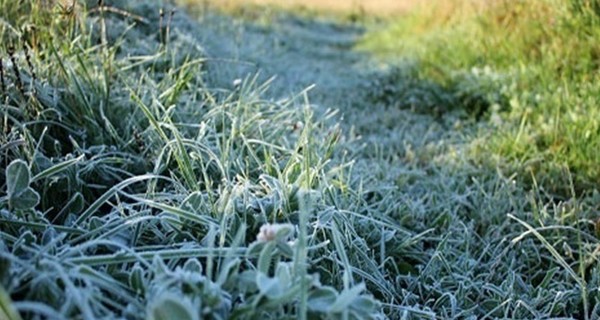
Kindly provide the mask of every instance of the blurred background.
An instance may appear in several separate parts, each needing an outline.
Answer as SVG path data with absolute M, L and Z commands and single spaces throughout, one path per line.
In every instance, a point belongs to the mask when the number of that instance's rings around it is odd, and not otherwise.
M 315 11 L 326 13 L 340 13 L 344 14 L 351 13 L 361 13 L 367 15 L 387 16 L 400 14 L 420 4 L 424 4 L 428 2 L 424 0 L 321 0 L 323 1 L 315 0 L 182 0 L 186 5 L 195 5 L 202 4 L 206 6 L 218 7 L 224 9 L 238 9 L 245 6 L 265 6 L 288 9 L 297 9 Z

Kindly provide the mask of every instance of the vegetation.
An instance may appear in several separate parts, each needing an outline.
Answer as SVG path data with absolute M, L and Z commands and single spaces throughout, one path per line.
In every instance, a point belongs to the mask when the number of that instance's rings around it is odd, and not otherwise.
M 569 194 L 571 176 L 577 193 L 597 186 L 600 176 L 598 169 L 600 125 L 596 96 L 600 88 L 596 85 L 600 46 L 595 40 L 600 32 L 600 19 L 595 2 L 574 0 L 516 1 L 497 0 L 476 5 L 463 1 L 440 1 L 415 11 L 383 31 L 367 36 L 361 46 L 378 54 L 417 61 L 420 77 L 433 80 L 460 98 L 468 97 L 467 102 L 479 102 L 478 112 L 485 111 L 498 125 L 494 130 L 484 129 L 475 145 L 475 158 L 486 159 L 495 154 L 493 166 L 509 163 L 520 172 L 521 179 L 536 178 L 540 184 L 558 194 Z
M 597 8 L 584 1 L 495 2 L 488 7 L 443 1 L 429 9 L 415 10 L 382 30 L 372 26 L 359 45 L 363 53 L 351 50 L 362 27 L 270 12 L 267 20 L 253 14 L 235 18 L 200 10 L 198 20 L 162 2 L 88 1 L 0 0 L 1 74 L 0 139 L 0 318 L 247 319 L 362 319 L 563 318 L 590 319 L 600 317 L 600 246 L 598 172 L 600 129 L 596 104 Z M 393 64 L 382 67 L 368 59 L 371 51 Z M 314 91 L 303 88 L 316 80 Z

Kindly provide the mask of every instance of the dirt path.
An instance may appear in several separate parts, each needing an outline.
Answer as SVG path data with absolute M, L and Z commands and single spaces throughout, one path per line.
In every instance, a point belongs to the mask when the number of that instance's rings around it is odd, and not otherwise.
M 314 84 L 308 98 L 318 112 L 327 109 L 340 109 L 340 115 L 338 119 L 351 142 L 347 148 L 362 179 L 372 182 L 375 189 L 387 184 L 393 188 L 411 172 L 422 176 L 422 167 L 418 163 L 439 161 L 447 162 L 446 156 L 452 145 L 460 144 L 462 139 L 455 130 L 450 130 L 454 120 L 450 117 L 440 120 L 430 115 L 390 105 L 389 101 L 381 103 L 369 99 L 370 93 L 381 90 L 379 80 L 386 77 L 388 66 L 376 63 L 367 55 L 354 50 L 354 45 L 364 33 L 363 28 L 323 21 L 309 21 L 290 16 L 283 16 L 263 23 L 234 21 L 229 18 L 206 16 L 201 24 L 210 30 L 199 35 L 209 57 L 221 57 L 209 63 L 211 82 L 230 89 L 234 79 L 243 79 L 258 73 L 262 82 L 275 75 L 267 96 L 277 99 L 292 96 Z M 422 94 L 420 84 L 412 82 L 403 85 L 399 82 L 400 94 L 411 100 L 415 83 L 417 88 L 416 95 Z M 422 183 L 444 184 L 439 180 L 445 177 L 435 177 Z M 405 188 L 426 189 L 420 183 Z M 404 190 L 410 194 L 415 192 Z
M 284 1 L 278 0 L 208 0 L 208 4 L 227 8 L 238 7 L 241 5 L 274 5 L 282 8 L 293 9 L 299 8 L 331 12 L 336 13 L 365 13 L 371 15 L 381 15 L 385 16 L 403 13 L 417 5 L 423 4 L 423 0 L 326 0 L 288 0 Z M 187 2 L 197 2 L 201 0 L 187 0 Z
M 268 26 L 255 23 L 235 22 L 217 17 L 206 17 L 203 24 L 214 31 L 203 33 L 201 43 L 205 43 L 208 56 L 220 58 L 211 62 L 214 80 L 245 78 L 260 72 L 262 81 L 274 76 L 278 79 L 272 83 L 270 92 L 274 96 L 285 96 L 296 93 L 312 85 L 317 85 L 311 94 L 314 103 L 335 102 L 342 102 L 347 94 L 352 93 L 352 89 L 364 83 L 365 79 L 359 75 L 364 69 L 365 57 L 351 49 L 363 32 L 360 28 L 349 26 L 342 26 L 327 22 L 307 21 L 289 16 L 269 21 Z M 227 82 L 220 85 L 228 86 Z

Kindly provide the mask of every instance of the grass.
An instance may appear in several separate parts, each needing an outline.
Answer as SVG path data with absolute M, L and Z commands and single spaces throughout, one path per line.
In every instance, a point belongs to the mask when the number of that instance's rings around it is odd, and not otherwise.
M 167 5 L 123 1 L 78 3 L 74 8 L 43 0 L 14 1 L 0 0 L 0 27 L 2 67 L 0 159 L 4 173 L 0 175 L 0 317 L 10 319 L 30 318 L 225 319 L 371 319 L 558 318 L 593 319 L 600 316 L 598 253 L 596 144 L 592 38 L 567 36 L 577 26 L 593 36 L 597 19 L 589 10 L 527 2 L 494 10 L 466 5 L 436 6 L 431 11 L 414 11 L 391 28 L 367 33 L 362 47 L 402 60 L 390 68 L 379 68 L 363 53 L 351 51 L 358 27 L 270 13 L 269 20 L 251 16 L 233 18 L 205 11 L 198 21 Z M 558 29 L 546 28 L 539 20 L 555 17 Z M 319 79 L 314 90 L 302 90 L 315 79 Z M 485 33 L 491 43 L 479 41 Z M 541 42 L 544 54 L 535 51 Z
M 366 37 L 362 47 L 382 55 L 416 60 L 419 65 L 419 76 L 433 80 L 459 96 L 473 92 L 480 95 L 490 114 L 502 124 L 491 133 L 482 133 L 480 143 L 476 144 L 474 152 L 484 159 L 494 154 L 493 166 L 507 161 L 521 169 L 521 176 L 534 178 L 555 192 L 564 194 L 570 191 L 564 172 L 570 170 L 578 193 L 593 188 L 600 177 L 597 167 L 599 135 L 598 130 L 599 125 L 595 97 L 598 88 L 594 85 L 600 48 L 593 40 L 599 31 L 597 14 L 590 3 L 583 1 L 559 1 L 547 0 L 534 3 L 501 1 L 493 1 L 489 8 L 476 7 L 462 1 L 444 2 L 414 12 L 389 28 Z

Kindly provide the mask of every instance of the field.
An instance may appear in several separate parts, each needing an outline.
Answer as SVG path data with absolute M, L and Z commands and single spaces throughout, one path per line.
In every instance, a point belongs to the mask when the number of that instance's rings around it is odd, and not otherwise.
M 477 2 L 464 0 L 398 1 L 199 1 L 99 1 L 0 0 L 0 319 L 599 319 L 600 315 L 600 81 L 600 5 L 586 0 L 495 1 Z

